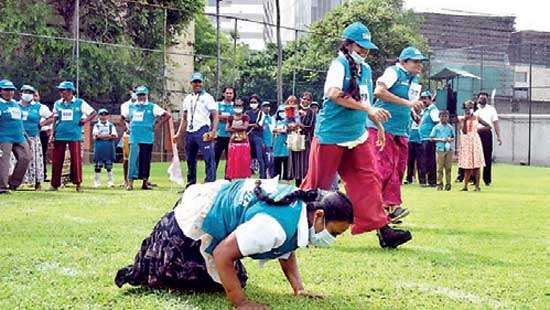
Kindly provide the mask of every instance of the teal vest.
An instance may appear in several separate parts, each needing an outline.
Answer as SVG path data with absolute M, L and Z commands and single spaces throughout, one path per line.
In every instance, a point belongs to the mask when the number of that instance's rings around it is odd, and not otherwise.
M 287 144 L 288 133 L 276 133 L 273 143 L 273 156 L 276 157 L 285 157 L 289 156 L 289 152 Z M 283 126 L 288 126 L 288 122 L 285 120 L 280 120 L 276 121 L 276 127 Z
M 233 232 L 240 225 L 252 219 L 255 215 L 260 213 L 268 215 L 274 218 L 281 226 L 285 232 L 287 238 L 281 246 L 268 252 L 251 255 L 250 257 L 256 259 L 275 259 L 286 253 L 294 251 L 298 247 L 297 242 L 297 238 L 298 224 L 304 203 L 300 201 L 284 206 L 272 206 L 263 202 L 258 200 L 252 191 L 247 191 L 242 189 L 245 180 L 238 180 L 225 185 L 220 190 L 215 199 L 211 209 L 205 218 L 203 223 L 202 230 L 213 237 L 213 239 L 205 251 L 210 254 L 212 254 L 217 245 Z M 289 185 L 279 185 L 276 193 L 273 199 L 278 199 L 291 192 L 297 189 L 293 186 Z
M 218 102 L 218 114 L 221 116 L 232 116 L 235 114 L 233 110 L 233 106 L 231 104 L 227 104 L 223 101 L 219 101 L 221 102 Z M 217 135 L 220 137 L 230 137 L 230 133 L 226 131 L 226 126 L 227 122 L 225 121 L 220 121 L 218 127 L 217 131 Z
M 128 118 L 130 123 L 130 132 L 129 143 L 136 144 L 153 144 L 154 138 L 154 129 L 155 117 L 153 113 L 154 105 L 152 102 L 148 102 L 144 104 L 137 103 L 131 104 L 130 103 L 129 108 Z
M 80 121 L 83 115 L 81 110 L 82 100 L 78 98 L 75 101 L 68 104 L 62 103 L 62 100 L 55 101 L 54 110 L 56 114 L 56 120 L 54 132 L 55 139 L 59 141 L 78 141 L 82 140 L 82 128 L 80 125 Z
M 36 103 L 25 106 L 20 103 L 20 108 L 22 112 L 22 118 L 25 132 L 28 136 L 37 137 L 40 131 L 40 119 L 41 121 L 40 112 L 41 104 Z
M 270 126 L 272 126 L 274 121 L 274 117 L 269 115 L 264 115 L 263 134 L 263 141 L 265 146 L 270 148 L 273 147 L 273 135 Z
M 383 127 L 387 133 L 397 136 L 408 136 L 408 128 L 411 116 L 410 117 L 411 110 L 409 107 L 388 102 L 381 100 L 377 100 L 374 107 L 379 107 L 385 109 L 391 113 L 391 117 L 388 121 L 383 123 Z M 416 76 L 411 76 L 403 69 L 395 65 L 389 68 L 396 71 L 398 78 L 394 85 L 388 89 L 393 94 L 401 98 L 409 100 L 411 87 L 412 84 L 418 84 L 419 78 Z M 376 126 L 369 118 L 368 122 L 368 128 L 376 128 Z
M 12 100 L 8 102 L 6 101 L 0 101 L 0 143 L 21 143 L 25 142 L 24 129 L 22 118 L 22 112 L 19 105 L 16 101 Z M 9 156 L 9 154 L 4 154 L 4 156 Z
M 437 123 L 432 121 L 430 114 L 433 110 L 437 110 L 435 103 L 434 103 L 424 110 L 421 120 L 419 128 L 419 134 L 422 141 L 429 140 L 430 140 L 430 135 L 433 129 Z
M 319 138 L 319 143 L 324 144 L 337 144 L 356 140 L 364 134 L 366 126 L 367 113 L 359 110 L 349 109 L 337 104 L 326 97 L 324 101 L 323 106 L 317 117 L 314 135 Z M 362 63 L 361 76 L 357 79 L 357 83 L 362 90 L 362 96 L 368 96 L 367 101 L 372 105 L 373 92 L 372 73 L 369 64 Z M 345 76 L 342 90 L 345 92 L 350 88 L 351 73 L 349 64 L 345 57 L 339 55 L 335 60 L 344 65 L 345 71 Z

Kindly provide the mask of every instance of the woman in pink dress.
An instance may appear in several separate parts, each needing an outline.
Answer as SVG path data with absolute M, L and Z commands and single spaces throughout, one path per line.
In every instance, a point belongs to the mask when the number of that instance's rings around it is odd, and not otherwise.
M 460 143 L 458 161 L 458 166 L 464 170 L 464 187 L 461 191 L 468 191 L 468 183 L 472 174 L 475 181 L 475 191 L 478 192 L 480 191 L 479 183 L 480 179 L 480 168 L 485 166 L 484 156 L 481 141 L 477 131 L 477 125 L 479 123 L 490 128 L 490 125 L 485 122 L 478 117 L 474 115 L 474 101 L 467 101 L 465 104 L 465 116 L 459 118 L 460 133 Z
M 249 123 L 249 119 L 247 115 L 243 114 L 243 100 L 237 99 L 234 104 L 233 108 L 235 115 L 229 117 L 226 126 L 226 131 L 231 133 L 228 152 L 226 175 L 226 179 L 233 180 L 231 179 L 247 178 L 251 176 L 250 164 L 251 162 L 250 147 L 246 131 Z

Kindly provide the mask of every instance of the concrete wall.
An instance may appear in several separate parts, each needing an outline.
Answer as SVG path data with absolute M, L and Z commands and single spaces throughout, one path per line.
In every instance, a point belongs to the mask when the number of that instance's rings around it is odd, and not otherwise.
M 499 115 L 503 145 L 498 147 L 495 137 L 494 156 L 496 162 L 511 163 L 519 164 L 520 163 L 526 163 L 528 158 L 528 129 L 529 131 L 528 115 L 524 114 L 507 114 L 503 115 Z M 550 166 L 550 115 L 532 115 L 531 156 L 531 165 Z

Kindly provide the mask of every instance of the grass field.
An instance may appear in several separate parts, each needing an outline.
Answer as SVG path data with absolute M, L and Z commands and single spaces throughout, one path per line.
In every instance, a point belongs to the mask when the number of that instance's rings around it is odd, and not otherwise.
M 482 193 L 460 192 L 457 184 L 451 192 L 439 192 L 410 185 L 404 187 L 405 203 L 412 211 L 403 226 L 413 231 L 413 240 L 398 250 L 381 250 L 373 233 L 353 237 L 346 233 L 331 249 L 302 249 L 297 253 L 306 289 L 326 295 L 324 300 L 297 299 L 291 296 L 291 290 L 276 262 L 271 262 L 261 269 L 255 261 L 245 259 L 250 277 L 246 292 L 251 299 L 269 305 L 273 309 L 324 309 L 503 308 L 550 309 L 550 169 L 497 165 L 494 172 L 494 185 L 489 188 L 482 187 Z M 169 184 L 165 175 L 166 164 L 155 164 L 151 179 L 160 186 L 154 190 L 128 192 L 121 189 L 91 189 L 92 167 L 87 165 L 85 175 L 85 193 L 79 194 L 69 187 L 56 193 L 22 191 L 9 195 L 0 196 L 0 309 L 82 308 L 105 309 L 228 309 L 229 305 L 223 294 L 195 295 L 127 287 L 119 289 L 112 282 L 117 269 L 131 263 L 141 243 L 161 216 L 171 209 L 178 196 L 178 188 Z

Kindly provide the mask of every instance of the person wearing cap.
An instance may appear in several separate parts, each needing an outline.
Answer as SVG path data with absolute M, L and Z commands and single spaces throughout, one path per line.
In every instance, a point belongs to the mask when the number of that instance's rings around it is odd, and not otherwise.
M 177 141 L 184 131 L 187 133 L 185 139 L 188 172 L 187 177 L 187 187 L 196 183 L 197 157 L 199 150 L 202 152 L 205 163 L 206 177 L 205 182 L 212 182 L 216 180 L 216 167 L 214 149 L 212 141 L 216 138 L 219 120 L 218 113 L 218 106 L 212 96 L 203 89 L 203 75 L 199 72 L 194 72 L 191 77 L 192 93 L 186 96 L 183 103 L 181 121 L 176 134 L 174 135 L 173 140 Z
M 432 100 L 433 94 L 428 90 L 421 93 L 420 99 L 423 103 L 424 110 L 423 110 L 419 127 L 419 131 L 418 131 L 422 145 L 419 173 L 419 184 L 423 187 L 436 187 L 437 183 L 436 144 L 431 138 L 430 135 L 433 129 L 439 122 L 439 110 Z
M 106 168 L 108 179 L 107 187 L 112 187 L 114 186 L 112 170 L 113 163 L 115 162 L 115 139 L 118 137 L 116 127 L 109 121 L 110 115 L 108 111 L 102 108 L 98 111 L 99 119 L 97 123 L 93 127 L 92 134 L 95 140 L 94 145 L 95 178 L 94 183 L 94 187 L 97 188 L 101 186 L 100 177 L 101 179 L 101 170 L 104 166 Z
M 364 24 L 357 22 L 346 27 L 343 33 L 343 41 L 336 58 L 330 65 L 324 87 L 324 101 L 322 109 L 317 116 L 314 136 L 311 147 L 308 172 L 301 186 L 304 189 L 318 188 L 330 190 L 337 172 L 344 182 L 346 191 L 353 205 L 354 219 L 352 235 L 377 230 L 380 244 L 384 248 L 394 248 L 412 239 L 410 232 L 389 227 L 390 220 L 383 208 L 380 177 L 376 169 L 376 159 L 373 145 L 368 143 L 367 118 L 371 119 L 378 129 L 373 135 L 376 145 L 382 148 L 385 143 L 384 129 L 381 122 L 391 117 L 385 109 L 372 107 L 373 91 L 372 74 L 371 67 L 365 62 L 369 49 L 378 49 L 371 39 L 371 34 Z
M 161 123 L 171 118 L 171 115 L 165 110 L 153 102 L 149 101 L 149 89 L 145 86 L 140 86 L 135 89 L 137 96 L 137 102 L 129 105 L 127 109 L 121 110 L 121 115 L 129 121 L 130 132 L 129 139 L 129 156 L 128 165 L 129 165 L 127 190 L 133 190 L 134 180 L 139 179 L 143 180 L 141 189 L 148 190 L 153 189 L 148 182 L 150 174 L 150 169 L 154 139 L 155 125 L 157 121 Z
M 123 185 L 126 189 L 128 185 L 128 169 L 129 147 L 129 131 L 130 125 L 127 119 L 125 119 L 122 115 L 120 120 L 119 125 L 125 128 L 122 138 L 120 140 L 120 146 L 122 147 L 123 155 L 123 165 L 124 181 Z M 128 111 L 129 105 L 133 104 L 137 102 L 137 94 L 134 92 L 137 86 L 133 86 L 128 89 L 130 95 L 130 99 L 125 102 L 121 104 L 120 109 L 122 111 Z
M 223 96 L 218 103 L 218 107 L 219 123 L 217 131 L 217 135 L 214 146 L 216 169 L 217 170 L 222 153 L 225 152 L 225 156 L 227 160 L 231 133 L 226 130 L 226 127 L 228 120 L 234 113 L 233 109 L 234 101 L 236 97 L 236 93 L 234 87 L 228 86 L 223 89 Z M 226 169 L 227 171 L 227 164 Z
M 273 152 L 273 129 L 275 125 L 275 120 L 273 116 L 271 116 L 271 105 L 269 101 L 263 101 L 261 105 L 261 109 L 264 116 L 263 129 L 262 134 L 262 138 L 264 145 L 265 149 L 264 156 L 264 160 L 266 167 L 266 174 L 268 178 L 275 177 L 274 171 Z
M 72 183 L 76 185 L 76 192 L 82 192 L 82 158 L 81 154 L 82 126 L 89 122 L 96 116 L 96 112 L 87 102 L 80 98 L 74 96 L 76 89 L 73 83 L 69 81 L 63 81 L 57 87 L 62 98 L 54 103 L 53 111 L 54 125 L 54 130 L 52 138 L 54 147 L 52 155 L 52 175 L 50 191 L 57 191 L 61 184 L 61 179 L 65 157 L 65 151 L 68 144 L 70 156 L 70 176 Z
M 390 112 L 391 118 L 384 125 L 386 144 L 384 148 L 376 147 L 376 135 L 378 130 L 372 121 L 368 121 L 369 133 L 369 143 L 375 147 L 375 154 L 378 162 L 378 171 L 381 177 L 384 206 L 393 222 L 398 222 L 410 212 L 406 209 L 402 208 L 401 189 L 402 180 L 406 169 L 408 157 L 408 134 L 411 112 L 414 107 L 420 107 L 424 106 L 419 100 L 421 89 L 419 82 L 419 76 L 423 67 L 422 61 L 427 59 L 419 50 L 413 47 L 407 47 L 401 52 L 398 63 L 387 68 L 381 77 L 377 80 L 374 95 L 378 100 L 375 105 Z
M 419 131 L 419 125 L 421 118 L 420 116 L 422 111 L 420 108 L 416 107 L 413 112 L 411 110 L 411 116 L 409 132 L 408 153 L 407 173 L 405 179 L 404 184 L 413 184 L 413 179 L 419 180 L 420 170 L 420 161 L 422 158 L 422 142 L 420 138 Z
M 316 114 L 314 115 L 317 115 L 320 109 L 320 105 L 317 101 L 313 101 L 310 106 L 311 110 Z
M 13 99 L 15 94 L 16 87 L 10 80 L 1 80 L 0 83 L 0 194 L 5 194 L 15 190 L 22 183 L 31 159 L 30 149 L 26 139 L 21 108 L 19 104 Z M 13 170 L 10 176 L 11 155 L 12 151 L 17 161 Z
M 41 125 L 44 121 L 47 125 L 45 125 L 40 127 L 40 131 L 39 135 L 41 143 L 42 148 L 43 168 L 44 182 L 49 182 L 47 175 L 48 152 L 49 148 L 50 136 L 52 135 L 53 127 L 53 121 L 50 116 L 50 119 L 45 118 L 41 118 L 40 121 Z M 40 95 L 38 90 L 35 90 L 34 97 L 34 102 L 40 103 Z M 46 120 L 49 122 L 45 122 Z
M 42 187 L 41 185 L 44 180 L 44 166 L 43 149 L 40 136 L 40 129 L 45 126 L 49 126 L 53 121 L 51 117 L 52 113 L 48 107 L 34 100 L 35 99 L 36 89 L 29 85 L 23 85 L 20 90 L 21 92 L 21 99 L 19 102 L 20 108 L 22 112 L 22 118 L 25 132 L 29 146 L 31 158 L 29 165 L 24 178 L 24 183 L 33 185 L 36 191 L 41 191 Z

